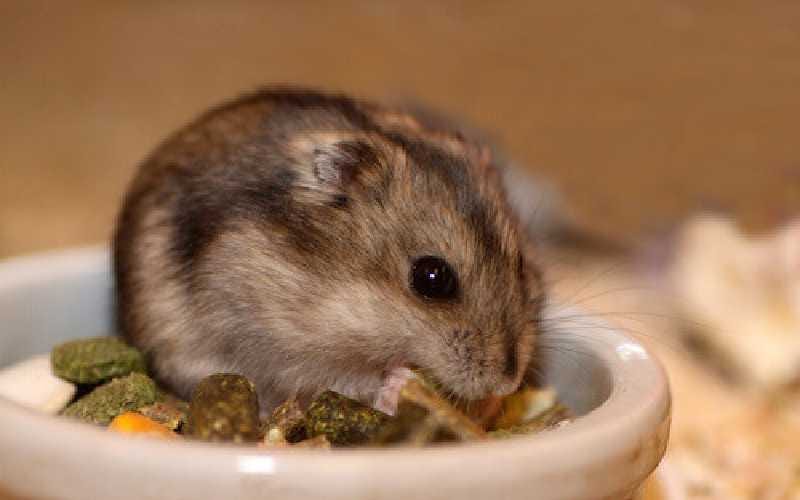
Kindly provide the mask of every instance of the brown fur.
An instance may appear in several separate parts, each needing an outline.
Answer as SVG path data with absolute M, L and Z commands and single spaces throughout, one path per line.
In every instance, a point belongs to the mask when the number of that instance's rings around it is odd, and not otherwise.
M 541 280 L 509 208 L 489 149 L 445 128 L 437 128 L 416 115 L 344 97 L 290 89 L 268 89 L 239 99 L 209 112 L 165 142 L 144 162 L 126 197 L 114 241 L 119 326 L 125 337 L 148 353 L 157 376 L 184 397 L 201 377 L 222 371 L 242 373 L 255 382 L 265 411 L 292 394 L 304 399 L 329 388 L 371 403 L 388 369 L 409 364 L 429 370 L 458 397 L 474 399 L 492 392 L 507 393 L 517 386 L 530 361 L 542 297 Z M 456 270 L 461 287 L 455 300 L 433 301 L 420 298 L 409 289 L 408 278 L 414 257 L 440 255 Z

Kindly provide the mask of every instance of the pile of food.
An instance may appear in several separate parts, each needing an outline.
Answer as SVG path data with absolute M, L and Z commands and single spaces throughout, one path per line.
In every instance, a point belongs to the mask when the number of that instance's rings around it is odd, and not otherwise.
M 190 401 L 183 401 L 159 387 L 147 373 L 145 358 L 141 352 L 113 336 L 72 341 L 57 346 L 50 355 L 52 373 L 59 384 L 68 383 L 70 398 L 60 397 L 66 406 L 54 412 L 123 433 L 169 439 L 187 438 L 215 442 L 249 443 L 265 447 L 327 448 L 366 445 L 375 446 L 406 445 L 419 446 L 435 443 L 509 438 L 516 435 L 536 433 L 569 422 L 569 410 L 557 401 L 554 390 L 525 387 L 504 398 L 493 397 L 479 402 L 461 403 L 449 400 L 440 394 L 435 383 L 420 372 L 405 370 L 393 414 L 388 414 L 332 391 L 323 392 L 304 408 L 297 400 L 287 400 L 266 418 L 261 418 L 256 390 L 253 384 L 242 375 L 221 373 L 208 376 L 197 385 Z

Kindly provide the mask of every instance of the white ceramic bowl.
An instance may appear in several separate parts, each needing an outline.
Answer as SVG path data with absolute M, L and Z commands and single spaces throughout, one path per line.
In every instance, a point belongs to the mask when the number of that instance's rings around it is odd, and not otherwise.
M 564 401 L 582 416 L 568 426 L 534 436 L 487 443 L 442 446 L 425 449 L 372 449 L 324 451 L 266 450 L 241 447 L 128 438 L 61 418 L 36 414 L 0 397 L 0 495 L 17 495 L 24 498 L 130 500 L 163 499 L 392 499 L 621 499 L 636 498 L 643 481 L 651 474 L 664 453 L 669 431 L 670 405 L 668 385 L 662 368 L 639 343 L 601 323 L 582 319 L 576 334 L 560 351 L 548 354 L 542 362 L 547 381 L 556 387 Z M 0 366 L 49 350 L 55 344 L 70 338 L 108 334 L 112 328 L 111 282 L 107 249 L 93 248 L 20 258 L 0 263 Z

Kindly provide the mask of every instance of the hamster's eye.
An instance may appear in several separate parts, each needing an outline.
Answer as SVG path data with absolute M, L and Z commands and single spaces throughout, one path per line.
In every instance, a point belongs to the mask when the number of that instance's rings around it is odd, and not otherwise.
M 424 298 L 442 300 L 454 298 L 458 291 L 458 281 L 455 272 L 449 264 L 443 258 L 432 256 L 424 256 L 416 259 L 413 263 L 410 275 L 410 286 L 413 291 Z

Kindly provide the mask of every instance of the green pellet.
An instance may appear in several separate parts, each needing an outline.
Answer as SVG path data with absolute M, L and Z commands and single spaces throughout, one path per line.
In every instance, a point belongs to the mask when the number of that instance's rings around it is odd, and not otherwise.
M 155 403 L 157 396 L 156 386 L 152 379 L 142 373 L 132 373 L 124 377 L 118 378 L 98 387 L 82 398 L 70 405 L 63 411 L 63 415 L 80 419 L 86 422 L 101 425 L 107 425 L 116 416 L 127 411 L 133 411 Z
M 259 441 L 262 435 L 257 394 L 253 385 L 247 378 L 237 374 L 214 374 L 200 381 L 194 391 L 190 406 L 186 434 L 195 438 L 207 441 L 244 443 Z
M 307 427 L 310 438 L 324 434 L 333 446 L 351 446 L 368 443 L 374 438 L 383 425 L 387 423 L 391 417 L 381 412 L 342 395 L 331 391 L 326 391 L 311 403 L 306 414 Z
M 114 337 L 99 337 L 66 342 L 56 347 L 51 354 L 51 363 L 54 374 L 59 377 L 74 383 L 83 384 L 97 384 L 135 372 L 144 373 L 146 369 L 145 358 L 140 351 L 128 345 L 118 338 Z

